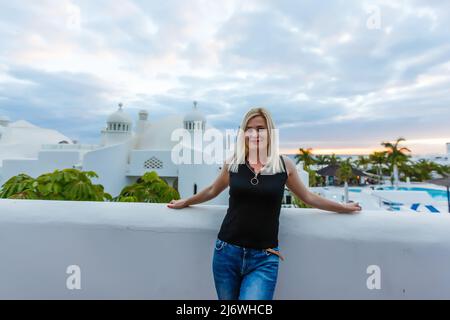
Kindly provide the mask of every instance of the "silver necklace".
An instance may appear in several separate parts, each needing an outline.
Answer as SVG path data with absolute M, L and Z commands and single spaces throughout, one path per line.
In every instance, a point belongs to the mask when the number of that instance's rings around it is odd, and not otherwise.
M 250 181 L 253 186 L 255 186 L 259 184 L 258 176 L 260 172 L 256 173 L 255 172 L 248 164 L 246 161 L 247 168 L 248 167 L 255 175 Z

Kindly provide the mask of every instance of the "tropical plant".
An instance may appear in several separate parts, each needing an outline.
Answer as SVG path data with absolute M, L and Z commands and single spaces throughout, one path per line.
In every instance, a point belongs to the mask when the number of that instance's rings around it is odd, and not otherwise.
M 307 168 L 304 170 L 308 173 L 309 181 L 309 186 L 312 187 L 316 187 L 324 184 L 324 177 L 318 175 L 316 171 L 309 168 Z
M 366 171 L 371 163 L 370 158 L 368 157 L 362 156 L 358 156 L 357 160 L 354 162 L 358 169 L 363 170 L 361 171 Z
M 399 174 L 398 167 L 403 164 L 411 157 L 404 152 L 411 152 L 409 148 L 399 146 L 400 142 L 407 141 L 403 138 L 398 138 L 395 143 L 387 142 L 383 142 L 380 144 L 387 149 L 388 154 L 387 159 L 389 163 L 392 174 L 392 180 L 391 180 L 394 185 L 398 185 L 399 179 Z
M 338 179 L 342 182 L 344 182 L 345 202 L 347 203 L 349 202 L 348 187 L 348 182 L 355 176 L 353 173 L 353 169 L 351 163 L 351 158 L 346 159 L 348 160 L 342 162 L 336 174 Z
M 26 174 L 19 174 L 11 178 L 2 185 L 0 192 L 0 198 L 5 199 L 11 198 L 20 199 L 38 199 L 36 192 L 34 191 L 37 183 L 34 178 Z
M 302 148 L 299 148 L 299 150 L 298 154 L 295 155 L 296 164 L 298 164 L 303 161 L 303 165 L 305 170 L 311 166 L 312 165 L 316 163 L 316 161 L 313 155 L 312 154 L 312 149 L 310 148 L 306 149 Z
M 326 163 L 330 165 L 334 165 L 338 164 L 343 160 L 340 157 L 336 156 L 337 155 L 333 153 L 330 157 L 330 155 L 326 155 L 325 157 L 326 159 Z
M 433 172 L 437 173 L 442 176 L 444 176 L 447 174 L 445 166 L 436 163 L 425 159 L 421 159 L 416 162 L 409 161 L 404 163 L 400 166 L 400 170 L 406 175 L 410 177 L 412 181 L 420 182 L 432 179 L 432 174 Z
M 146 173 L 135 183 L 124 188 L 119 195 L 113 199 L 113 201 L 124 202 L 139 202 L 162 203 L 167 203 L 174 199 L 180 199 L 180 196 L 177 190 L 169 186 L 166 181 L 160 178 L 156 172 L 152 171 Z
M 0 198 L 19 199 L 61 200 L 76 201 L 103 201 L 112 199 L 111 195 L 105 192 L 102 185 L 92 183 L 90 178 L 98 178 L 98 175 L 92 171 L 82 171 L 75 169 L 65 169 L 61 170 L 56 170 L 51 173 L 46 173 L 41 175 L 35 179 L 25 174 L 18 175 L 11 178 L 1 187 Z
M 375 152 L 369 155 L 369 159 L 371 163 L 371 164 L 375 166 L 377 170 L 378 179 L 378 183 L 380 184 L 382 180 L 382 175 L 383 165 L 385 165 L 387 161 L 387 153 L 386 151 L 383 151 L 379 152 Z
M 294 194 L 291 191 L 290 193 L 292 198 L 292 202 L 296 208 L 312 208 L 311 206 L 305 203 Z
M 326 155 L 316 155 L 315 160 L 316 160 L 316 164 L 320 166 L 324 166 L 328 164 L 328 156 Z

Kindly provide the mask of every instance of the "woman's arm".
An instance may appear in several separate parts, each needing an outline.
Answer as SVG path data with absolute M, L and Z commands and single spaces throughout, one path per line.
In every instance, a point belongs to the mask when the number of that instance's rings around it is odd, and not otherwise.
M 353 203 L 343 204 L 333 201 L 327 199 L 319 196 L 309 191 L 301 181 L 296 168 L 292 160 L 286 157 L 282 157 L 285 161 L 287 172 L 288 170 L 288 178 L 286 184 L 290 191 L 292 192 L 305 203 L 313 207 L 324 210 L 329 211 L 340 213 L 349 213 L 356 212 L 362 210 L 358 203 Z
M 197 204 L 205 202 L 214 198 L 222 192 L 229 184 L 229 178 L 228 165 L 224 164 L 221 171 L 219 175 L 213 183 L 213 184 L 209 186 L 197 194 L 187 199 L 173 200 L 167 205 L 169 208 L 176 209 L 181 209 L 187 207 L 191 205 Z

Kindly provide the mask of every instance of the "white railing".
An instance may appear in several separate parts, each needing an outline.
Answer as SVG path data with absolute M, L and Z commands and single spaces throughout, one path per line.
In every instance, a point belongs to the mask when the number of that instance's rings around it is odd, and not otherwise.
M 90 151 L 95 150 L 100 148 L 102 147 L 98 145 L 78 144 L 43 144 L 41 147 L 42 150 L 85 150 Z
M 202 205 L 180 210 L 170 210 L 163 204 L 5 200 L 0 200 L 0 299 L 24 298 L 59 299 L 125 299 L 129 298 L 148 299 L 216 299 L 211 267 L 215 239 L 227 207 Z M 279 278 L 275 299 L 309 299 L 313 298 L 372 299 L 450 298 L 450 215 L 428 215 L 366 211 L 356 215 L 342 215 L 309 209 L 282 209 L 280 220 L 280 248 L 286 259 L 280 262 Z M 74 289 L 73 283 L 79 283 L 82 289 Z

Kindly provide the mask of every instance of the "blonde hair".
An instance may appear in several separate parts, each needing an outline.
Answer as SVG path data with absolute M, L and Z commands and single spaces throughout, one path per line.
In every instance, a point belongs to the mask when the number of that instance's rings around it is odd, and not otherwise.
M 261 174 L 274 174 L 285 171 L 282 164 L 279 151 L 279 136 L 278 131 L 275 127 L 272 117 L 269 111 L 264 108 L 257 107 L 249 110 L 243 118 L 238 134 L 233 155 L 228 162 L 228 170 L 232 172 L 237 172 L 240 164 L 244 164 L 248 153 L 248 147 L 245 142 L 245 130 L 249 121 L 256 116 L 262 116 L 265 120 L 267 125 L 268 137 L 267 157 L 267 161 Z

